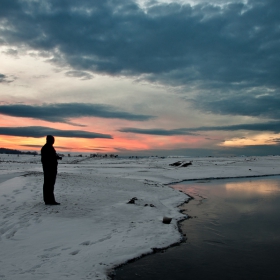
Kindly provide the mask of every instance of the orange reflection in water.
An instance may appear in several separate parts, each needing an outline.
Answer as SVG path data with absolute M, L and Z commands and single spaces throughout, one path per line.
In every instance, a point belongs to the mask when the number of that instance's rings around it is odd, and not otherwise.
M 244 194 L 254 194 L 271 195 L 271 193 L 277 192 L 279 191 L 279 187 L 277 183 L 273 180 L 257 180 L 253 181 L 248 181 L 236 182 L 238 181 L 225 183 L 225 188 L 228 194 L 237 192 L 241 192 Z

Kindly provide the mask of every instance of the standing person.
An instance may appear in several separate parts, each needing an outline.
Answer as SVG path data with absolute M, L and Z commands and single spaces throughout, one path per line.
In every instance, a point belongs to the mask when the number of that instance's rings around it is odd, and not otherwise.
M 57 155 L 53 145 L 55 141 L 54 137 L 51 135 L 47 135 L 46 140 L 46 144 L 42 147 L 41 152 L 41 160 L 43 168 L 44 174 L 43 195 L 44 201 L 46 205 L 60 205 L 60 203 L 56 202 L 54 195 L 54 187 L 56 179 L 57 171 L 57 167 L 58 163 L 57 160 L 62 158 Z

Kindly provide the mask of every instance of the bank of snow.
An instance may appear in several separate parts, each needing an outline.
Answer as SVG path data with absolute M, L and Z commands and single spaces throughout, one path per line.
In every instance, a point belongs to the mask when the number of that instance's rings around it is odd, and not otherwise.
M 107 279 L 108 272 L 115 266 L 146 253 L 152 252 L 153 248 L 162 248 L 179 241 L 180 237 L 176 222 L 184 217 L 176 207 L 187 199 L 185 195 L 163 184 L 187 179 L 250 176 L 258 176 L 270 174 L 280 174 L 280 157 L 246 158 L 179 158 L 178 160 L 187 162 L 192 161 L 192 165 L 185 168 L 169 166 L 178 159 L 171 158 L 161 159 L 157 158 L 143 159 L 104 159 L 84 158 L 78 159 L 66 158 L 60 163 L 55 192 L 57 200 L 63 204 L 59 206 L 45 206 L 42 202 L 42 190 L 43 176 L 39 157 L 23 156 L 0 156 L 0 212 L 0 279 L 26 279 L 30 280 L 45 279 Z M 171 224 L 162 224 L 163 216 L 173 217 Z M 133 197 L 137 198 L 134 205 L 126 203 Z
M 15 177 L 0 184 L 0 209 L 1 213 L 0 222 L 0 279 L 14 280 L 63 279 L 107 279 L 107 272 L 115 266 L 146 253 L 152 252 L 152 248 L 162 248 L 180 240 L 176 222 L 184 216 L 177 211 L 176 206 L 185 200 L 186 196 L 166 186 L 145 184 L 136 180 L 110 177 L 96 174 L 84 168 L 80 168 L 76 165 L 70 165 L 58 174 L 56 189 L 56 197 L 62 204 L 58 206 L 45 206 L 42 202 L 42 173 L 36 172 L 26 171 L 26 176 Z M 162 223 L 163 216 L 173 217 L 172 223 L 168 225 Z M 126 204 L 132 197 L 138 197 L 134 204 Z

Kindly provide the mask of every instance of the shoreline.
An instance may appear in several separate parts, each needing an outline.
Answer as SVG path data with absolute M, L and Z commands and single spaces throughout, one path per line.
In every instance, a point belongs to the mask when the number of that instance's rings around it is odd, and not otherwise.
M 164 184 L 164 185 L 168 186 L 170 185 L 177 184 L 185 182 L 199 181 L 202 180 L 219 180 L 232 179 L 255 178 L 268 177 L 272 176 L 270 177 L 280 176 L 280 174 L 266 174 L 268 175 L 262 174 L 264 175 L 257 175 L 243 176 L 225 177 L 209 177 L 203 178 L 194 179 L 196 178 L 190 179 L 185 179 L 178 181 L 173 182 Z
M 210 186 L 214 187 L 218 185 L 223 185 L 225 189 L 228 183 L 233 185 L 235 184 L 238 186 L 244 182 L 245 199 L 251 203 L 251 197 L 246 196 L 246 183 L 250 182 L 250 185 L 254 186 L 258 185 L 263 186 L 262 181 L 267 182 L 271 181 L 274 183 L 270 186 L 278 186 L 277 193 L 275 193 L 270 197 L 278 196 L 278 202 L 279 200 L 279 187 L 280 183 L 279 176 L 263 175 L 265 176 L 259 176 L 252 180 L 248 179 L 248 177 L 244 178 L 229 178 L 229 180 L 224 182 L 215 182 L 215 180 L 208 184 L 208 182 L 203 182 L 206 184 L 197 184 L 198 190 L 192 182 L 187 188 L 188 182 L 186 184 L 186 188 L 179 186 L 177 190 L 184 189 L 184 193 L 191 197 L 188 191 L 192 192 L 196 200 L 191 206 L 187 206 L 192 200 L 191 198 L 180 206 L 182 206 L 181 210 L 186 213 L 188 213 L 188 218 L 177 222 L 178 228 L 181 234 L 184 239 L 176 244 L 173 244 L 165 248 L 160 249 L 148 255 L 144 255 L 140 258 L 134 259 L 116 267 L 116 274 L 110 275 L 112 280 L 121 279 L 134 279 L 133 274 L 137 275 L 141 279 L 145 279 L 147 274 L 147 279 L 171 279 L 170 277 L 166 277 L 164 266 L 168 264 L 170 267 L 172 273 L 178 272 L 179 276 L 175 279 L 183 279 L 182 276 L 189 272 L 185 269 L 191 264 L 197 268 L 199 267 L 203 269 L 201 262 L 195 262 L 191 259 L 193 254 L 195 260 L 199 259 L 205 261 L 201 256 L 201 252 L 195 252 L 194 249 L 200 248 L 197 245 L 196 235 L 200 232 L 204 232 L 205 227 L 209 230 L 200 237 L 200 245 L 205 241 L 208 241 L 208 248 L 203 246 L 202 252 L 208 252 L 207 256 L 209 261 L 208 263 L 207 272 L 200 274 L 200 280 L 202 275 L 206 276 L 207 273 L 212 266 L 211 260 L 212 250 L 209 254 L 209 247 L 213 246 L 212 242 L 219 245 L 220 242 L 223 245 L 230 246 L 238 252 L 239 248 L 234 248 L 237 244 L 231 242 L 234 234 L 221 236 L 217 236 L 211 226 L 215 227 L 222 232 L 222 228 L 219 222 L 216 224 L 213 223 L 213 219 L 220 220 L 222 224 L 222 219 L 217 218 L 216 211 L 205 211 L 206 209 L 211 210 L 213 205 L 221 205 L 224 193 L 222 196 L 217 196 L 221 203 L 217 203 L 216 196 L 218 194 L 214 191 L 211 196 Z M 201 211 L 200 199 L 205 199 L 205 193 L 207 198 L 206 206 L 208 203 L 208 208 L 203 207 Z M 242 209 L 237 213 L 241 216 L 246 213 L 246 209 Z M 219 247 L 222 253 L 227 251 L 227 247 Z M 235 196 L 240 198 L 242 193 L 244 196 L 243 192 L 239 190 L 239 194 Z M 195 219 L 190 222 L 186 221 L 193 218 L 198 218 L 199 222 Z M 188 240 L 188 244 L 178 247 L 182 244 Z M 158 256 L 154 255 L 159 252 L 160 253 L 166 253 L 166 255 L 159 254 Z M 278 271 L 277 266 L 274 265 L 274 271 Z M 253 225 L 258 225 L 259 221 L 255 221 Z M 194 276 L 194 272 L 191 268 L 191 275 Z M 227 202 L 231 210 L 232 204 Z M 255 220 L 258 219 L 258 215 L 255 214 Z M 138 261 L 140 262 L 130 265 L 129 264 Z M 263 207 L 254 207 L 257 209 L 261 209 Z M 254 188 L 257 194 L 259 190 Z M 276 189 L 271 188 L 272 193 Z M 247 264 L 246 262 L 243 264 L 244 268 Z M 274 211 L 276 215 L 280 212 Z M 240 227 L 243 231 L 245 229 L 241 226 Z M 246 238 L 242 241 L 246 243 Z M 232 258 L 237 255 L 232 254 Z M 244 201 L 244 197 L 243 198 L 239 201 Z M 252 260 L 249 264 L 253 265 Z M 236 207 L 238 208 L 239 204 L 237 203 Z M 183 261 L 185 257 L 188 260 Z M 256 199 L 256 201 L 260 201 L 260 199 Z M 247 215 L 251 217 L 251 213 Z M 274 225 L 270 228 L 274 229 Z M 268 203 L 271 200 L 267 199 Z M 150 256 L 150 258 L 145 259 L 145 258 Z M 129 266 L 125 268 L 126 264 Z M 236 223 L 235 219 L 232 220 Z M 229 243 L 226 242 L 230 239 Z M 178 248 L 172 249 L 177 246 Z M 265 246 L 265 242 L 262 244 Z M 162 270 L 158 269 L 162 267 Z M 278 210 L 279 206 L 277 206 Z
M 171 248 L 179 246 L 187 240 L 186 236 L 183 232 L 182 227 L 182 223 L 187 220 L 192 218 L 191 216 L 187 215 L 185 217 L 178 221 L 177 222 L 177 226 L 179 234 L 180 232 L 181 237 L 180 241 L 174 243 L 168 246 L 161 248 L 152 248 L 154 252 L 146 253 L 140 256 L 129 260 L 111 269 L 109 273 L 107 274 L 110 279 L 111 280 L 115 280 L 116 270 L 128 264 L 133 263 L 141 259 L 158 253 L 162 253 Z M 177 184 L 185 182 L 193 182 L 203 180 L 215 180 L 236 179 L 256 178 L 269 177 L 273 177 L 280 176 L 280 174 L 273 174 L 271 175 L 260 175 L 250 176 L 228 177 L 221 177 L 217 178 L 213 177 L 209 178 L 191 179 L 183 180 L 178 182 L 174 182 L 166 184 L 164 185 L 171 187 L 171 185 Z M 195 198 L 191 196 L 191 195 L 180 190 L 176 189 L 174 189 L 185 194 L 188 198 L 182 203 L 177 206 L 177 207 L 182 214 L 184 210 L 180 209 L 179 208 L 184 205 L 189 203 L 189 202 Z

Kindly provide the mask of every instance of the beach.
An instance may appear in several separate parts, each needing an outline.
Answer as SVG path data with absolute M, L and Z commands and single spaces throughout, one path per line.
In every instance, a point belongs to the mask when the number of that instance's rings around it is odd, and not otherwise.
M 280 174 L 280 156 L 254 157 L 199 157 L 195 158 L 185 157 L 108 158 L 82 157 L 64 157 L 59 163 L 55 192 L 56 199 L 62 204 L 57 206 L 45 206 L 42 199 L 43 173 L 39 156 L 27 155 L 0 155 L 0 279 L 108 279 L 114 267 L 146 254 L 152 253 L 155 249 L 166 248 L 183 240 L 178 228 L 178 222 L 188 217 L 180 212 L 178 206 L 190 199 L 187 195 L 170 187 L 170 184 L 188 180 L 267 176 Z M 169 217 L 173 219 L 170 224 L 162 223 L 163 217 Z

